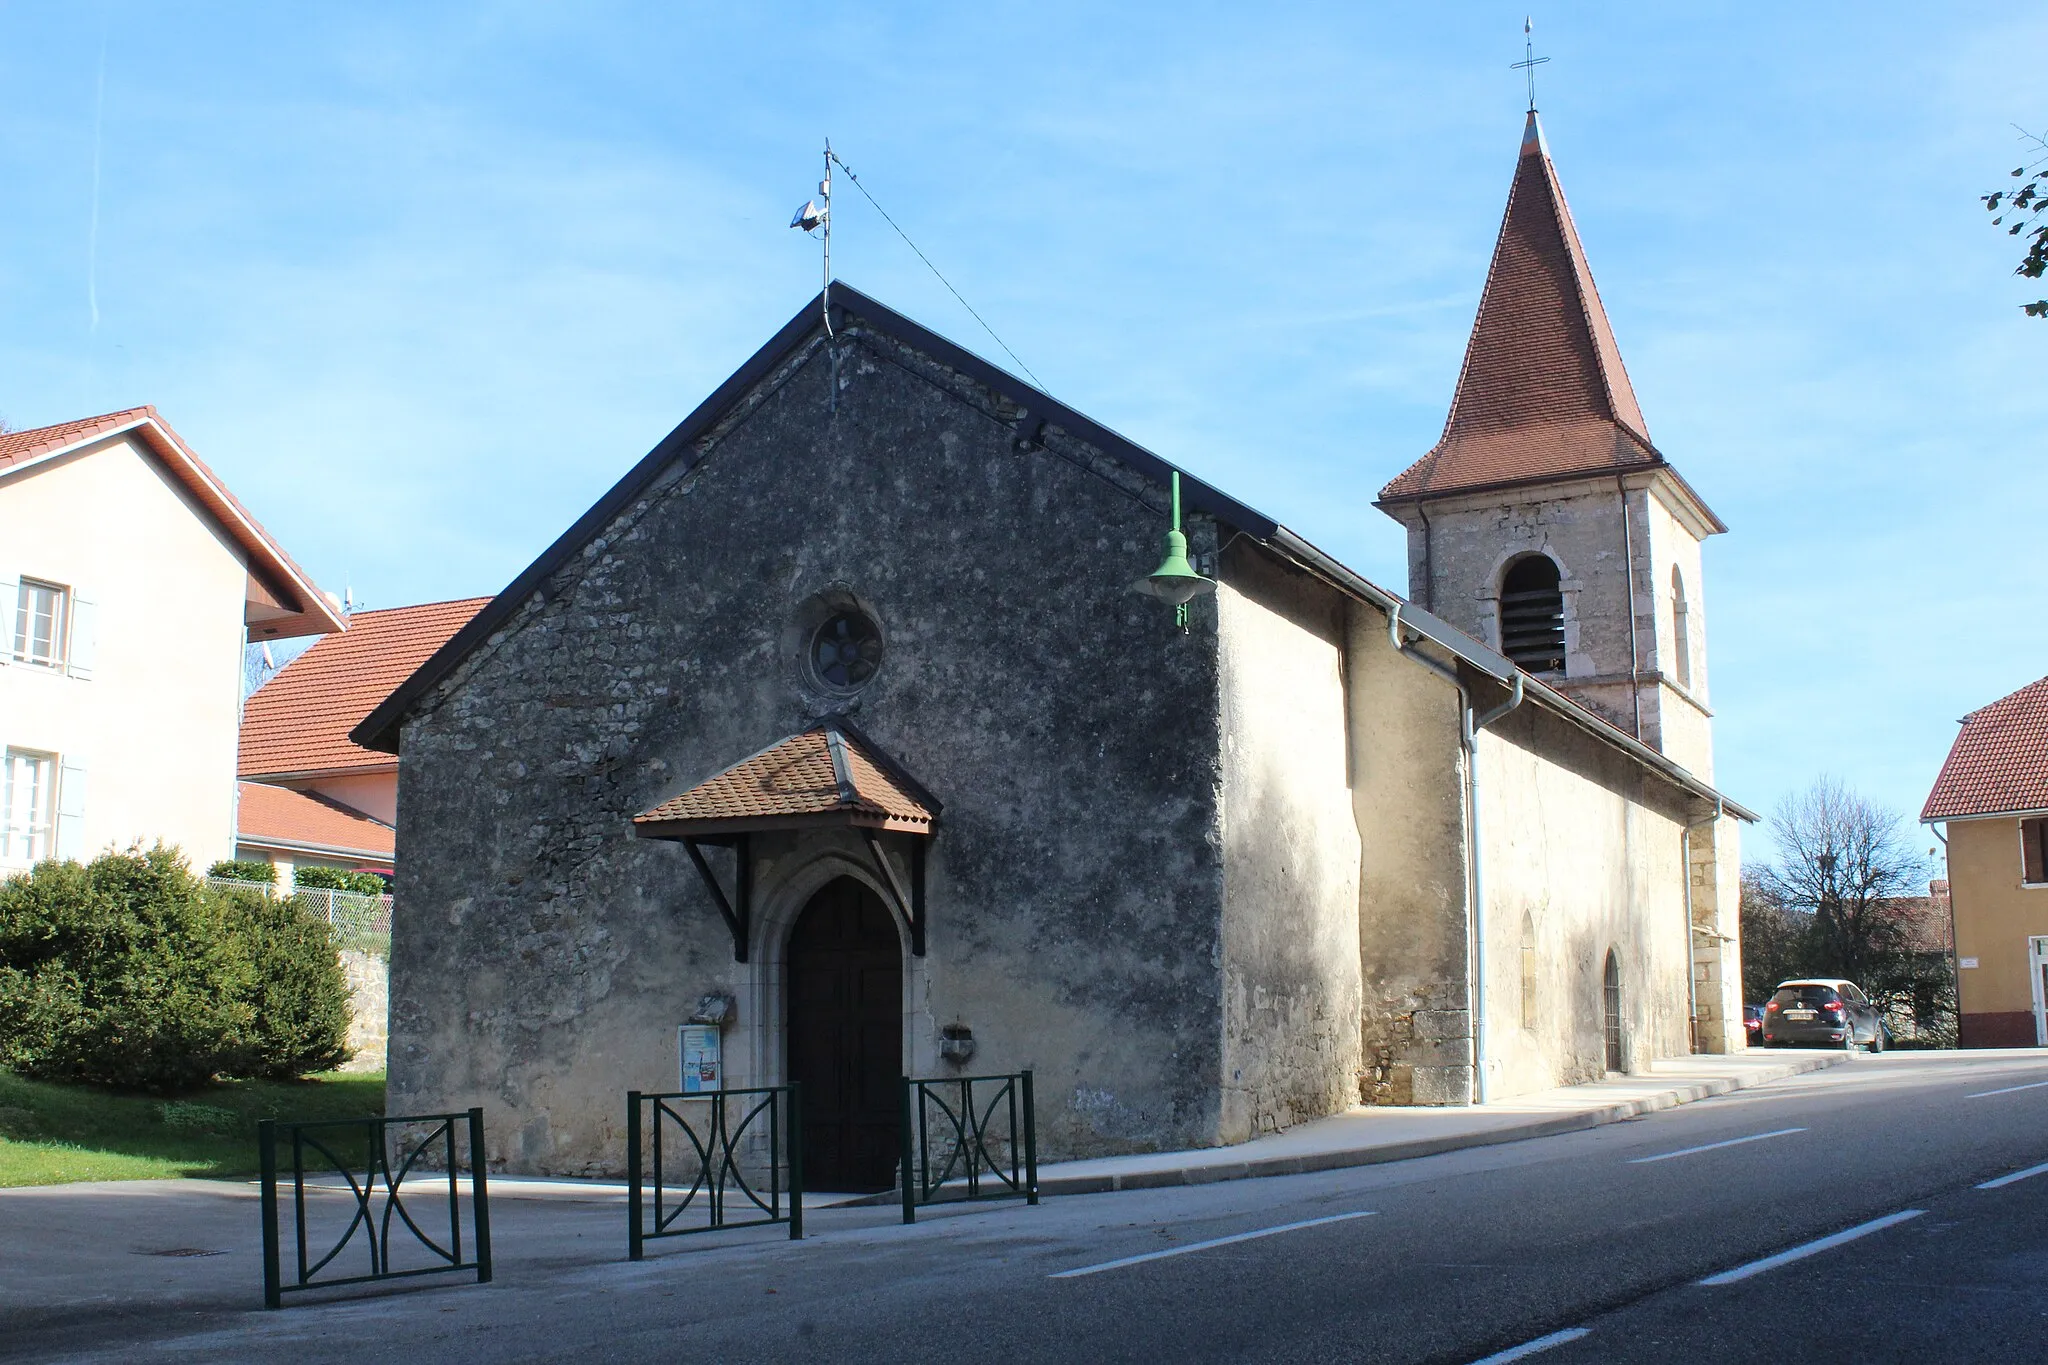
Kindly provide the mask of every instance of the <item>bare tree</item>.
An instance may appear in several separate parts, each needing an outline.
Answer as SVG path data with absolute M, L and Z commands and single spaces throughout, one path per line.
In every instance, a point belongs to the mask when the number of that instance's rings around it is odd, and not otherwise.
M 1741 874 L 1739 907 L 1744 1000 L 1757 1003 L 1768 999 L 1780 981 L 1809 974 L 1812 916 L 1787 909 L 1765 883 L 1762 870 L 1746 866 Z
M 1881 1008 L 1910 1013 L 1923 1029 L 1939 1034 L 1945 1002 L 1953 1002 L 1953 984 L 1946 953 L 1929 949 L 1914 912 L 1925 900 L 1929 867 L 1902 815 L 1873 805 L 1835 779 L 1823 776 L 1804 792 L 1781 803 L 1770 822 L 1778 858 L 1746 875 L 1744 937 L 1754 916 L 1763 932 L 1762 944 L 1800 975 L 1837 976 L 1856 981 Z M 1787 924 L 1794 926 L 1789 934 L 1773 935 Z M 1944 1018 L 1952 1023 L 1953 1007 L 1948 1003 Z M 1767 910 L 1785 918 L 1773 922 Z

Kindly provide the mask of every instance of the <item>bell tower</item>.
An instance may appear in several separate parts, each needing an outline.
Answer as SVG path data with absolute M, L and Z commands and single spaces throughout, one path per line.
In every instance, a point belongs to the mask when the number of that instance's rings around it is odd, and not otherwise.
M 1409 598 L 1495 648 L 1613 725 L 1710 782 L 1714 764 L 1701 542 L 1726 528 L 1652 442 L 1567 206 L 1536 111 L 1528 114 L 1506 210 L 1444 432 L 1435 447 L 1383 488 L 1378 505 L 1408 528 Z M 1735 820 L 1716 811 L 1691 812 L 1682 838 L 1693 926 L 1691 958 L 1698 1050 L 1721 1052 L 1742 1050 L 1738 912 L 1739 838 Z
M 1651 442 L 1535 113 L 1527 118 L 1506 210 L 1444 432 L 1430 452 L 1384 487 L 1377 505 L 1408 528 L 1410 599 L 1489 644 L 1621 729 L 1707 779 L 1713 769 L 1701 542 L 1727 529 Z

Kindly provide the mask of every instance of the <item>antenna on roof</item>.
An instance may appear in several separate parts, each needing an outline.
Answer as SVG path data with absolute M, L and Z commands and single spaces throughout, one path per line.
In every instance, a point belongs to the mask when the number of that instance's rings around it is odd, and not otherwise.
M 1534 68 L 1551 60 L 1548 56 L 1539 58 L 1533 55 L 1532 19 L 1525 15 L 1525 57 L 1523 61 L 1511 64 L 1511 69 L 1522 70 L 1526 73 L 1529 108 L 1530 113 L 1536 112 L 1536 106 L 1534 86 Z
M 829 307 L 829 289 L 831 281 L 831 174 L 834 158 L 828 137 L 824 145 L 824 173 L 819 186 L 819 199 L 807 201 L 793 216 L 790 226 L 821 237 L 823 252 L 821 302 L 827 339 L 833 338 Z

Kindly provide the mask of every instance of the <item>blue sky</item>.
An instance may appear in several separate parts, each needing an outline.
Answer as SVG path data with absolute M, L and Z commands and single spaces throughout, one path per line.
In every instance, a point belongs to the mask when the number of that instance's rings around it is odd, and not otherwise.
M 1520 5 L 347 5 L 0 4 L 0 414 L 21 427 L 152 401 L 319 580 L 376 607 L 495 592 L 816 291 L 817 248 L 784 225 L 814 186 L 824 136 L 1055 394 L 1292 526 L 1390 588 L 1405 585 L 1400 531 L 1370 500 L 1439 433 L 1510 176 L 1521 122 Z M 2036 432 L 2048 324 L 2022 318 L 2016 251 L 1975 202 L 2022 158 L 2014 124 L 2048 126 L 2038 75 L 2048 7 L 1962 4 L 1556 5 L 1536 15 L 1545 128 L 1655 440 L 1733 529 L 1709 545 L 1706 592 L 1721 785 L 1762 808 L 1824 771 L 1915 814 L 1963 712 L 2047 673 L 2040 544 L 2048 475 Z M 856 194 L 839 196 L 838 274 L 977 351 L 995 346 Z

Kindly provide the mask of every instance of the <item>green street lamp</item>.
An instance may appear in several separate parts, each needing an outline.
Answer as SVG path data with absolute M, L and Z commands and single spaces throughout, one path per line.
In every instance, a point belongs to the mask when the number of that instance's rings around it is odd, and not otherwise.
M 1187 627 L 1187 606 L 1194 598 L 1215 591 L 1216 582 L 1196 572 L 1187 557 L 1187 540 L 1181 528 L 1180 474 L 1177 470 L 1171 472 L 1171 524 L 1165 538 L 1165 558 L 1152 574 L 1133 582 L 1131 590 L 1175 606 L 1177 623 L 1185 631 Z

